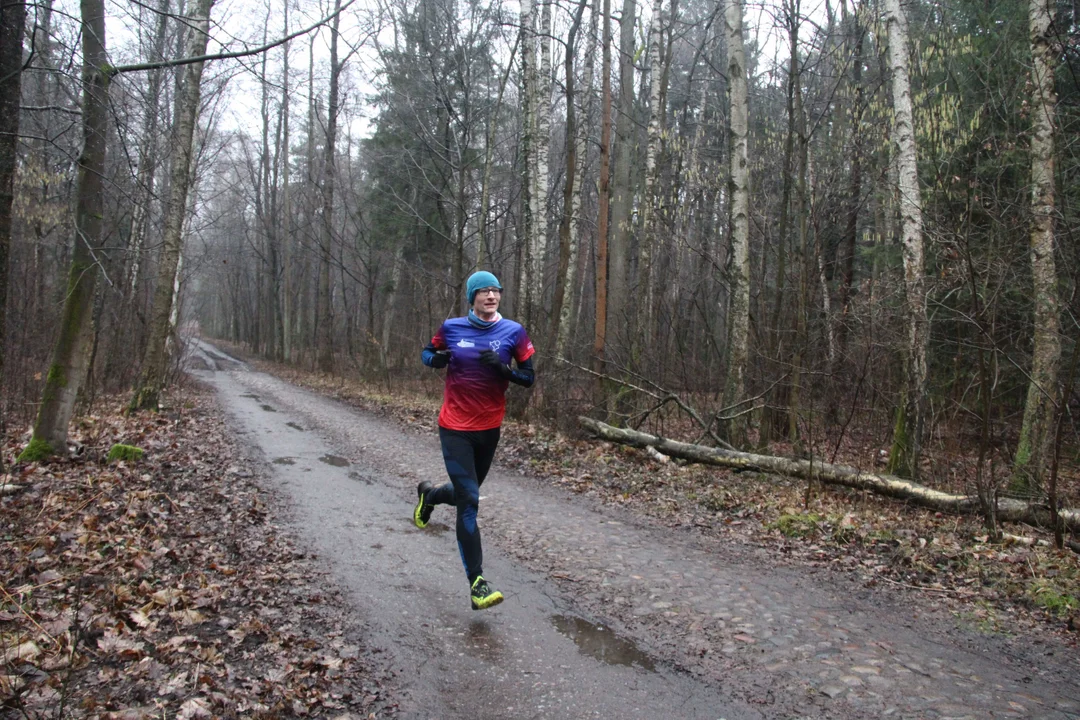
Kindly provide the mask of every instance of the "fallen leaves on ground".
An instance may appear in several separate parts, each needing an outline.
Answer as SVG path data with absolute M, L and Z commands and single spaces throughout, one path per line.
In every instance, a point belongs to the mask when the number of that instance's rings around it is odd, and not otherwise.
M 208 393 L 191 388 L 175 393 L 161 412 L 124 416 L 118 410 L 78 419 L 71 434 L 79 449 L 74 459 L 20 466 L 2 481 L 22 488 L 0 499 L 0 712 L 4 717 L 127 718 L 364 718 L 392 716 L 394 709 L 383 688 L 386 681 L 365 664 L 363 647 L 347 619 L 344 602 L 314 558 L 299 550 L 272 498 L 256 485 Z M 144 460 L 106 464 L 105 455 L 114 441 L 147 449 Z M 4 451 L 9 459 L 16 449 L 13 441 Z

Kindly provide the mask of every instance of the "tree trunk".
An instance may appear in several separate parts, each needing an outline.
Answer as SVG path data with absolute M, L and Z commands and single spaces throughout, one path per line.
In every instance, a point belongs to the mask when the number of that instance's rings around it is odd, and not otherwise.
M 1053 20 L 1053 10 L 1049 0 L 1030 0 L 1029 10 L 1032 59 L 1033 63 L 1032 84 L 1033 131 L 1031 137 L 1031 209 L 1030 250 L 1033 282 L 1034 324 L 1032 362 L 1023 422 L 1015 459 L 1016 484 L 1027 489 L 1041 488 L 1052 435 L 1057 397 L 1057 378 L 1061 352 L 1059 333 L 1059 307 L 1054 249 L 1054 218 L 1055 208 L 1054 173 L 1054 128 L 1056 105 L 1054 74 L 1055 57 L 1051 45 L 1050 31 Z
M 536 171 L 532 178 L 536 208 L 533 220 L 533 236 L 530 240 L 530 284 L 526 290 L 529 300 L 527 318 L 531 327 L 535 325 L 538 333 L 543 331 L 541 320 L 545 315 L 543 311 L 548 231 L 547 196 L 549 185 L 549 161 L 551 138 L 552 88 L 551 43 L 550 37 L 552 24 L 551 5 L 552 0 L 542 0 L 542 8 L 538 35 L 540 59 L 536 85 L 537 101 L 536 105 L 535 142 Z
M 537 119 L 538 91 L 535 5 L 534 0 L 522 0 L 520 7 L 522 58 L 521 62 L 522 132 L 522 161 L 521 165 L 523 196 L 522 216 L 524 241 L 522 250 L 522 260 L 519 264 L 517 296 L 514 307 L 519 319 L 528 324 L 531 299 L 530 289 L 535 283 L 531 275 L 534 265 L 532 258 L 533 241 L 541 212 L 535 180 L 537 173 Z
M 19 131 L 23 37 L 26 14 L 25 2 L 11 2 L 0 6 L 0 435 L 6 429 L 4 379 L 6 323 L 7 307 L 6 303 L 9 271 L 9 254 L 11 242 L 12 210 L 14 195 L 14 181 L 17 164 L 17 142 Z M 4 470 L 3 453 L 0 453 L 0 473 Z
M 647 345 L 653 345 L 653 293 L 652 270 L 658 243 L 657 223 L 659 198 L 658 157 L 660 149 L 665 109 L 661 104 L 661 79 L 662 73 L 660 48 L 662 35 L 663 5 L 661 0 L 653 0 L 648 44 L 649 72 L 649 114 L 645 160 L 641 231 L 638 262 L 638 275 L 636 295 L 639 309 L 638 318 L 638 337 L 645 339 Z
M 333 212 L 335 171 L 335 153 L 338 105 L 340 66 L 338 59 L 338 44 L 340 17 L 340 0 L 335 1 L 335 15 L 331 25 L 330 68 L 330 81 L 323 171 L 322 198 L 323 203 L 318 292 L 318 369 L 323 372 L 333 372 L 332 327 L 332 310 L 330 278 L 331 251 L 333 232 Z
M 107 142 L 108 110 L 108 62 L 105 45 L 105 13 L 103 0 L 81 0 L 81 33 L 83 52 L 82 84 L 83 88 L 83 147 L 78 162 L 74 244 L 62 318 L 30 444 L 20 454 L 20 461 L 31 461 L 66 452 L 68 425 L 89 360 L 94 290 L 99 269 L 97 256 L 102 241 L 103 187 Z
M 287 363 L 291 362 L 293 357 L 292 338 L 293 289 L 292 284 L 292 210 L 290 180 L 291 159 L 289 92 L 289 42 L 283 45 L 282 96 L 282 141 L 283 153 L 282 190 L 282 218 L 281 227 L 283 291 L 280 301 L 281 311 L 282 358 Z M 284 37 L 289 35 L 288 10 L 288 2 L 283 4 L 284 20 Z
M 853 488 L 903 500 L 935 510 L 968 514 L 980 512 L 978 497 L 951 494 L 929 488 L 899 477 L 865 472 L 853 467 L 810 460 L 800 460 L 741 452 L 680 442 L 628 429 L 616 428 L 586 417 L 578 417 L 579 423 L 601 439 L 640 448 L 651 447 L 665 455 L 695 462 L 743 470 L 752 470 L 802 478 Z M 1049 518 L 1049 510 L 1016 500 L 998 499 L 997 516 L 1003 520 L 1047 526 Z M 1060 518 L 1068 529 L 1080 530 L 1080 510 L 1060 510 Z
M 595 275 L 595 294 L 594 345 L 593 364 L 597 379 L 595 388 L 594 405 L 601 408 L 606 406 L 605 388 L 602 378 L 605 372 L 606 337 L 608 292 L 608 240 L 611 121 L 611 69 L 610 0 L 603 0 L 602 83 L 602 110 L 598 196 L 596 266 Z
M 797 124 L 796 117 L 796 106 L 801 107 L 801 99 L 797 103 L 796 96 L 801 98 L 800 69 L 798 50 L 798 36 L 800 25 L 798 2 L 792 1 L 785 6 L 788 19 L 789 67 L 786 97 L 787 130 L 784 142 L 783 175 L 779 216 L 773 304 L 768 341 L 770 357 L 774 359 L 779 367 L 784 359 L 782 353 L 790 355 L 795 348 L 785 348 L 782 337 L 781 326 L 787 280 L 787 253 L 791 212 L 791 197 L 794 180 L 794 147 Z M 761 449 L 767 449 L 773 437 L 785 437 L 789 435 L 791 426 L 787 409 L 792 395 L 792 381 L 786 378 L 779 381 L 774 389 L 769 393 L 763 413 L 759 442 Z
M 748 342 L 750 299 L 749 224 L 749 186 L 750 182 L 748 150 L 748 84 L 742 28 L 742 0 L 730 0 L 725 15 L 727 37 L 730 108 L 730 195 L 729 229 L 731 241 L 731 256 L 729 260 L 730 310 L 727 355 L 727 374 L 724 393 L 724 407 L 733 408 L 742 401 L 745 391 L 745 374 L 748 355 Z M 746 414 L 725 423 L 724 432 L 726 440 L 737 447 L 746 445 Z
M 193 141 L 200 103 L 203 61 L 184 65 L 180 70 L 182 79 L 175 101 L 169 192 L 150 323 L 148 343 L 144 357 L 140 380 L 130 406 L 134 410 L 158 410 L 160 394 L 164 386 L 167 361 L 166 346 L 170 330 L 170 318 L 175 299 L 173 284 L 182 251 L 184 221 L 187 208 L 187 196 L 193 175 Z M 190 21 L 189 35 L 184 57 L 204 56 L 207 47 L 210 13 L 214 0 L 200 0 Z
M 579 264 L 583 257 L 579 259 L 580 231 L 580 212 L 584 187 L 584 176 L 587 163 L 587 147 L 589 123 L 595 96 L 592 91 L 595 62 L 596 34 L 599 14 L 594 7 L 591 17 L 587 46 L 585 52 L 585 64 L 580 118 L 575 118 L 574 151 L 575 165 L 573 169 L 571 205 L 569 210 L 568 227 L 568 263 L 563 285 L 565 299 L 559 309 L 559 315 L 555 315 L 553 302 L 553 317 L 557 317 L 558 328 L 553 354 L 557 358 L 565 357 L 571 326 L 578 327 L 574 306 L 580 311 L 580 292 L 574 294 L 573 289 L 584 290 L 584 284 L 578 285 L 576 281 Z M 572 142 L 569 134 L 567 142 Z M 569 161 L 566 168 L 570 171 Z
M 900 0 L 887 0 L 888 54 L 891 71 L 894 115 L 893 142 L 897 155 L 904 277 L 906 333 L 903 394 L 897 412 L 889 463 L 890 472 L 914 479 L 918 478 L 924 418 L 924 398 L 927 375 L 927 356 L 928 325 L 925 291 L 923 247 L 923 226 L 909 72 L 908 32 L 906 19 Z
M 622 328 L 621 334 L 616 334 L 614 349 L 622 362 L 626 362 L 625 354 L 630 343 L 628 321 L 628 276 L 630 253 L 632 193 L 632 151 L 636 133 L 634 113 L 634 30 L 636 19 L 636 0 L 624 0 L 620 28 L 620 89 L 618 119 L 616 126 L 616 151 L 614 184 L 611 202 L 611 238 L 608 249 L 609 260 L 608 277 L 607 328 Z
M 861 12 L 857 12 L 853 20 L 855 36 L 848 112 L 850 119 L 850 137 L 849 161 L 850 171 L 846 213 L 846 221 L 842 244 L 841 262 L 842 272 L 840 283 L 837 336 L 837 363 L 843 363 L 847 350 L 849 315 L 853 287 L 858 231 L 858 219 L 862 204 L 862 146 L 864 90 L 862 79 L 864 32 L 861 22 Z M 834 363 L 833 378 L 839 377 L 842 367 Z M 837 403 L 830 399 L 830 412 L 835 412 Z M 834 394 L 834 398 L 838 399 L 840 394 Z
M 574 55 L 576 51 L 576 41 L 587 0 L 582 0 L 574 14 L 568 34 L 566 55 L 564 63 L 565 81 L 566 121 L 565 127 L 566 171 L 563 193 L 563 210 L 559 228 L 559 245 L 558 266 L 555 282 L 555 290 L 552 303 L 551 324 L 548 347 L 556 349 L 556 357 L 560 357 L 557 340 L 563 336 L 562 327 L 568 319 L 569 312 L 564 313 L 564 305 L 568 311 L 570 303 L 565 302 L 568 284 L 572 279 L 572 270 L 576 256 L 576 246 L 571 248 L 571 231 L 576 201 L 575 185 L 578 164 L 577 121 L 575 112 Z
M 134 298 L 140 281 L 143 245 L 146 232 L 148 210 L 152 199 L 157 165 L 159 108 L 158 108 L 165 69 L 156 69 L 149 72 L 147 98 L 142 141 L 140 145 L 140 161 L 137 172 L 128 245 L 130 264 L 125 288 L 130 298 Z M 164 61 L 164 53 L 169 5 L 170 0 L 160 0 L 158 7 L 158 18 L 154 38 L 154 61 Z

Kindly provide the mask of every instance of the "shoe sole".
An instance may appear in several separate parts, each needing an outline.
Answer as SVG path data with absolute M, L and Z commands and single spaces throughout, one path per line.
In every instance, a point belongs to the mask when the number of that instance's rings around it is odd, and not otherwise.
M 472 610 L 481 610 L 490 608 L 501 603 L 504 599 L 502 593 L 496 590 L 494 593 L 478 601 L 474 598 L 472 601 Z
M 421 518 L 421 514 L 424 503 L 424 497 L 422 491 L 421 493 L 418 488 L 418 494 L 419 496 L 418 501 L 414 509 L 413 520 L 416 527 L 423 529 L 428 523 L 423 521 Z

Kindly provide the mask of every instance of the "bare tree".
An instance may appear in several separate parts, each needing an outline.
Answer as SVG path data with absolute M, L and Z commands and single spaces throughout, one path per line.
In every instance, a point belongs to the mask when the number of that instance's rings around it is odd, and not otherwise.
M 19 131 L 23 38 L 26 13 L 25 2 L 12 2 L 0 5 L 0 434 L 5 429 L 6 421 L 3 381 L 6 349 L 5 345 L 7 309 L 7 296 L 15 173 L 17 162 L 17 142 Z M 3 454 L 0 453 L 0 473 L 4 468 Z
M 595 302 L 596 306 L 594 326 L 593 368 L 596 379 L 594 404 L 600 408 L 606 405 L 603 378 L 607 348 L 608 290 L 608 231 L 610 188 L 609 183 L 610 171 L 611 115 L 612 108 L 611 87 L 611 63 L 610 0 L 603 0 L 602 63 L 601 139 L 599 148 L 600 164 L 598 187 L 598 207 L 595 285 Z
M 335 7 L 336 13 L 331 25 L 330 66 L 330 85 L 329 89 L 322 183 L 322 218 L 319 253 L 319 270 L 317 312 L 317 349 L 319 370 L 330 373 L 333 369 L 331 285 L 330 281 L 331 249 L 333 237 L 333 208 L 336 165 L 336 142 L 339 105 L 339 87 L 341 68 L 338 56 L 338 47 L 341 1 L 336 0 Z
M 103 183 L 107 142 L 109 69 L 105 41 L 105 13 L 103 0 L 81 0 L 81 36 L 83 51 L 82 85 L 83 89 L 83 148 L 78 161 L 77 198 L 72 258 L 68 276 L 68 286 L 59 334 L 54 349 L 30 443 L 19 456 L 19 461 L 34 461 L 65 452 L 70 418 L 89 363 L 94 290 L 98 275 L 102 233 Z
M 181 71 L 182 79 L 175 99 L 174 122 L 171 151 L 170 186 L 166 209 L 162 249 L 159 259 L 147 347 L 143 359 L 142 371 L 131 402 L 131 409 L 158 410 L 159 396 L 164 386 L 167 364 L 167 344 L 171 329 L 170 321 L 175 301 L 174 284 L 182 253 L 184 221 L 188 205 L 188 193 L 194 173 L 192 152 L 195 128 L 198 118 L 204 61 L 188 63 Z M 188 20 L 189 26 L 184 57 L 193 58 L 205 55 L 208 42 L 210 13 L 214 0 L 198 0 L 194 13 Z

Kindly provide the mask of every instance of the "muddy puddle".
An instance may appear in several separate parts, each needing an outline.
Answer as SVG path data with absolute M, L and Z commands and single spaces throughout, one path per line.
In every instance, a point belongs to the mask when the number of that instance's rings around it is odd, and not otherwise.
M 591 623 L 579 617 L 557 615 L 552 617 L 552 623 L 559 632 L 573 640 L 578 647 L 579 652 L 611 665 L 637 666 L 649 671 L 655 671 L 655 666 L 651 658 L 633 643 L 617 635 L 611 630 L 601 625 Z

